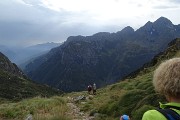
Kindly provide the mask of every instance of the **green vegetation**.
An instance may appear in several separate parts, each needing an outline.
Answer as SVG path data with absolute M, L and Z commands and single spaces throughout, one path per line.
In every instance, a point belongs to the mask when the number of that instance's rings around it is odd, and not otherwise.
M 88 103 L 82 104 L 78 103 L 78 104 L 82 111 L 85 111 L 90 113 L 90 115 L 94 115 L 96 113 L 100 113 L 100 114 L 97 119 L 100 120 L 118 120 L 120 115 L 125 114 L 126 114 L 130 115 L 131 119 L 132 120 L 139 120 L 141 119 L 144 112 L 150 109 L 154 109 L 154 108 L 159 106 L 159 102 L 165 103 L 166 101 L 164 97 L 156 93 L 155 94 L 154 88 L 152 84 L 152 80 L 153 72 L 158 65 L 165 60 L 168 59 L 175 57 L 180 57 L 180 53 L 179 48 L 180 50 L 179 42 L 180 44 L 180 39 L 176 39 L 176 44 L 171 45 L 164 53 L 157 56 L 145 67 L 141 68 L 139 72 L 136 74 L 134 78 L 125 79 L 125 80 L 98 90 L 97 95 L 93 97 L 93 99 L 86 102 Z M 85 93 L 79 93 L 67 94 L 70 96 L 74 96 L 85 95 Z
M 4 103 L 0 105 L 0 118 L 3 119 L 24 119 L 26 118 L 28 114 L 32 114 L 34 120 L 60 120 L 58 119 L 65 120 L 70 120 L 70 117 L 65 117 L 65 114 L 68 109 L 66 105 L 66 103 L 65 99 L 61 97 L 58 97 L 54 96 L 56 97 L 46 98 L 42 98 L 38 97 L 30 99 L 24 100 L 20 101 L 22 102 L 10 103 Z
M 0 53 L 0 119 L 24 119 L 26 118 L 28 114 L 32 114 L 34 119 L 43 120 L 55 120 L 61 118 L 61 120 L 68 120 L 70 119 L 64 116 L 64 115 L 67 110 L 67 107 L 65 103 L 66 103 L 64 99 L 60 97 L 52 97 L 51 96 L 60 95 L 64 92 L 54 89 L 45 85 L 41 85 L 31 81 L 26 78 L 23 74 L 21 70 L 14 64 L 9 61 L 7 57 Z M 27 99 L 27 98 L 31 98 L 32 99 Z M 52 98 L 46 98 L 50 97 Z M 39 96 L 41 97 L 36 97 Z M 37 98 L 32 98 L 35 97 Z M 40 98 L 43 97 L 45 98 Z
M 56 90 L 44 85 L 37 84 L 29 80 L 10 74 L 9 73 L 4 71 L 0 71 L 0 96 L 1 98 L 5 98 L 11 100 L 20 100 L 26 98 L 34 97 L 36 96 L 49 97 L 55 95 L 61 95 L 62 93 L 62 91 L 60 91 Z
M 125 114 L 126 114 L 130 115 L 133 120 L 140 120 L 142 116 L 142 115 L 147 109 L 151 109 L 153 105 L 154 106 L 158 107 L 158 101 L 160 101 L 165 102 L 164 98 L 159 95 L 155 93 L 151 82 L 152 78 L 152 75 L 153 74 L 149 73 L 141 76 L 139 76 L 133 79 L 127 79 L 126 81 L 120 82 L 121 83 L 117 85 L 117 84 L 110 86 L 110 89 L 105 91 L 109 91 L 109 95 L 113 95 L 112 94 L 111 92 L 116 91 L 117 94 L 115 98 L 114 96 L 116 95 L 111 96 L 107 103 L 105 103 L 101 106 L 98 109 L 99 112 L 106 115 L 111 116 L 118 119 L 120 115 Z M 122 94 L 121 91 L 122 91 L 126 92 Z M 141 112 L 136 112 L 139 111 Z
M 37 96 L 48 97 L 56 95 L 61 95 L 62 93 L 63 92 L 56 89 L 53 89 L 47 86 L 38 84 L 27 79 L 27 78 L 18 67 L 14 64 L 4 55 L 0 52 L 0 98 L 2 98 L 12 100 L 21 100 L 25 98 L 31 98 Z

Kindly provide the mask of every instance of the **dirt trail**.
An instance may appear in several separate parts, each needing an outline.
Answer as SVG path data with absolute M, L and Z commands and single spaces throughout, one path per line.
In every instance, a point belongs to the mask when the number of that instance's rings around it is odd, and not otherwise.
M 72 100 L 68 102 L 67 105 L 69 108 L 69 112 L 68 110 L 67 115 L 73 116 L 73 119 L 71 120 L 95 120 L 94 116 L 89 116 L 89 114 L 79 110 L 81 109 L 76 105 L 74 101 L 73 102 Z

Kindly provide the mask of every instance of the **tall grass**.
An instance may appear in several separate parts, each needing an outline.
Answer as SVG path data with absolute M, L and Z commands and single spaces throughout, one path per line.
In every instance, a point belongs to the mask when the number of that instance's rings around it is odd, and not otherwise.
M 65 116 L 65 114 L 68 109 L 66 105 L 66 100 L 65 102 L 64 98 L 60 97 L 44 98 L 36 97 L 36 98 L 24 100 L 16 103 L 5 103 L 0 105 L 0 119 L 25 119 L 29 113 L 30 114 L 33 116 L 33 120 L 59 120 L 57 119 L 66 120 L 70 120 L 70 118 Z

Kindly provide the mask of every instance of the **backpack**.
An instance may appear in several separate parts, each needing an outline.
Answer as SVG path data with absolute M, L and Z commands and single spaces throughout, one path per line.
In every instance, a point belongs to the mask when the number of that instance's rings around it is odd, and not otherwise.
M 157 109 L 156 110 L 162 114 L 168 119 L 166 120 L 180 120 L 180 115 L 178 113 L 171 109 L 169 108 L 174 108 L 179 110 L 180 108 L 179 107 L 169 106 L 168 108 L 162 109 L 161 108 Z
M 92 90 L 92 86 L 90 84 L 88 87 L 88 91 L 91 91 Z

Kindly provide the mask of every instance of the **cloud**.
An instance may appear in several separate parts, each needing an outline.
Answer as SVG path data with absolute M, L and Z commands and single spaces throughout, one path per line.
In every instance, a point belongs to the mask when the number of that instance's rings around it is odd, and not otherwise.
M 36 43 L 34 42 L 40 43 L 48 41 L 52 41 L 61 42 L 65 40 L 68 36 L 69 35 L 63 32 L 71 33 L 71 29 L 67 30 L 65 28 L 67 27 L 63 24 L 66 24 L 68 16 L 71 16 L 71 13 L 64 12 L 60 12 L 52 11 L 48 9 L 38 5 L 39 4 L 41 3 L 37 2 L 30 2 L 18 0 L 19 1 L 5 1 L 7 2 L 0 1 L 0 39 L 1 43 L 8 44 L 20 45 L 31 44 Z
M 20 0 L 27 4 L 34 5 L 41 5 L 43 3 L 41 1 L 37 0 Z
M 16 0 L 12 1 L 0 2 L 0 35 L 0 39 L 1 43 L 7 44 L 10 45 L 22 45 L 40 43 L 44 42 L 49 41 L 61 42 L 66 40 L 68 36 L 75 35 L 90 35 L 95 33 L 101 31 L 107 30 L 107 26 L 109 25 L 104 25 L 107 23 L 102 23 L 94 20 L 97 18 L 93 18 L 90 13 L 89 15 L 87 11 L 79 12 L 67 11 L 63 10 L 59 11 L 55 11 L 43 6 L 41 1 L 38 2 L 34 0 Z M 113 25 L 112 27 L 108 30 L 112 30 Z
M 0 39 L 1 43 L 5 43 L 12 46 L 14 45 L 21 46 L 25 46 L 39 43 L 48 42 L 52 42 L 50 41 L 57 42 L 62 42 L 66 40 L 68 36 L 84 35 L 86 36 L 91 35 L 97 32 L 102 31 L 107 31 L 112 30 L 116 31 L 119 29 L 123 29 L 119 27 L 107 26 L 100 27 L 96 26 L 89 26 L 85 24 L 80 23 L 78 24 L 71 24 L 71 26 L 63 25 L 56 26 L 56 24 L 38 25 L 29 23 L 15 22 L 0 22 Z
M 164 9 L 162 10 L 167 9 L 175 9 L 180 8 L 180 6 L 174 6 L 162 5 L 158 5 L 160 6 L 155 6 L 152 8 L 157 9 Z
M 169 9 L 175 9 L 180 8 L 180 3 L 179 5 L 180 1 L 178 0 L 158 0 L 159 3 L 158 4 L 154 4 L 153 7 L 153 9 L 161 9 L 159 10 L 164 9 L 162 10 Z
M 180 9 L 178 4 L 169 0 L 111 0 L 0 0 L 0 44 L 2 43 L 10 45 L 10 44 L 15 45 L 27 45 L 46 42 L 61 42 L 66 40 L 68 36 L 77 35 L 91 35 L 97 32 L 105 31 L 106 32 L 116 32 L 127 26 L 131 26 L 136 29 L 145 24 L 148 20 L 153 21 L 162 16 L 169 18 L 174 23 L 179 23 L 180 19 L 179 15 Z
M 180 1 L 178 0 L 167 0 L 170 2 L 180 4 Z

